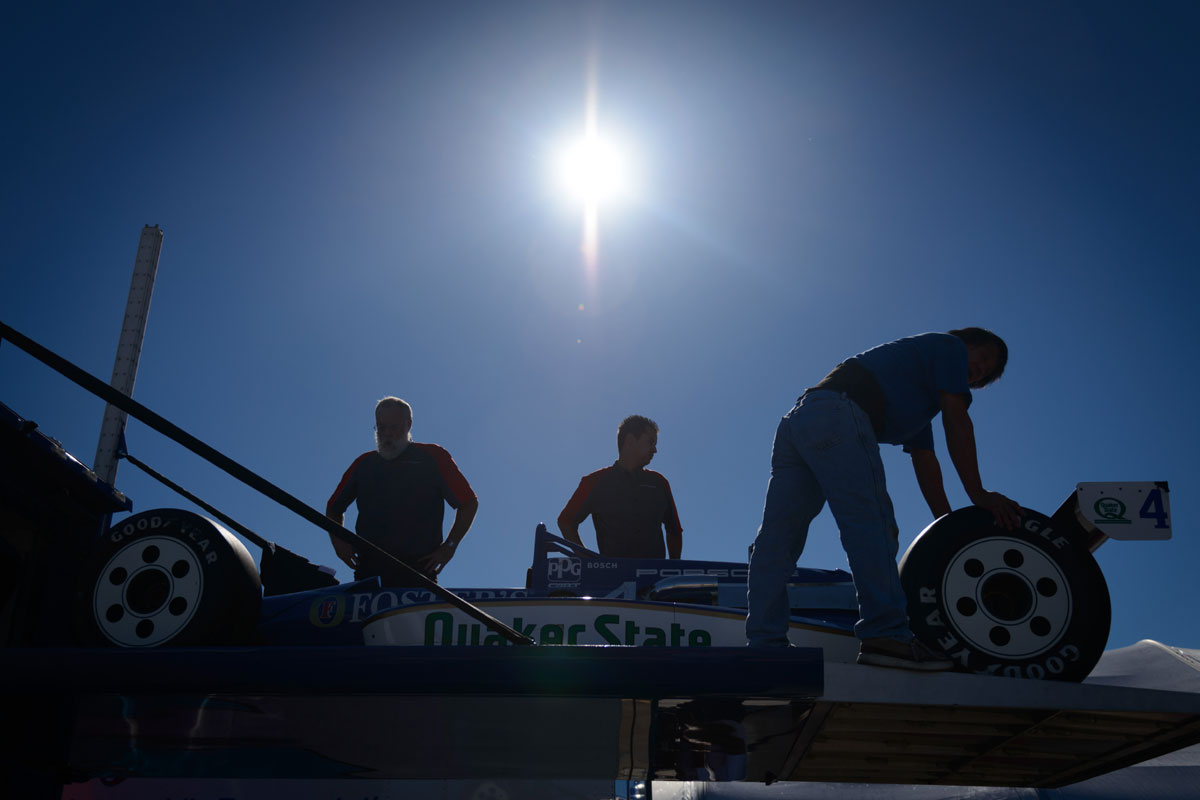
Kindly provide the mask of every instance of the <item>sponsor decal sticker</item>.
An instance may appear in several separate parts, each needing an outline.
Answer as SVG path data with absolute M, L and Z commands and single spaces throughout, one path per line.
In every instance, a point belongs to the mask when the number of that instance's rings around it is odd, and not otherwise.
M 569 623 L 548 623 L 526 622 L 525 618 L 517 616 L 512 619 L 511 627 L 545 645 L 590 643 L 598 641 L 612 645 L 639 646 L 706 647 L 712 645 L 712 632 L 703 628 L 687 628 L 674 621 L 661 628 L 613 613 L 597 614 L 592 620 Z M 488 631 L 478 622 L 464 623 L 456 621 L 453 613 L 441 611 L 427 614 L 424 619 L 423 645 L 488 645 L 503 646 L 513 644 L 499 635 Z
M 309 621 L 314 627 L 321 628 L 335 627 L 344 623 L 357 624 L 379 613 L 402 607 L 433 602 L 441 599 L 430 590 L 414 589 L 399 592 L 385 589 L 377 592 L 354 593 L 347 595 L 332 594 L 319 597 L 312 602 L 309 611 Z M 525 597 L 525 589 L 461 589 L 457 592 L 463 598 L 474 601 Z
M 550 581 L 579 581 L 581 574 L 581 564 L 580 559 L 572 557 L 552 558 L 547 561 L 547 574 Z
M 114 543 L 120 542 L 125 538 L 132 535 L 136 532 L 140 532 L 157 529 L 163 525 L 161 517 L 155 516 L 149 518 L 143 517 L 139 518 L 136 523 L 127 523 L 123 525 L 118 529 L 114 528 L 110 536 L 111 541 Z
M 1125 518 L 1126 506 L 1122 501 L 1114 497 L 1102 497 L 1094 503 L 1094 511 L 1102 518 L 1092 520 L 1098 524 L 1131 524 L 1131 520 Z
M 702 577 L 728 577 L 746 579 L 748 575 L 748 568 L 711 568 L 707 569 L 693 568 L 638 568 L 634 574 L 638 577 L 648 576 L 669 577 L 693 576 Z
M 327 628 L 336 626 L 341 623 L 345 613 L 345 606 L 340 596 L 331 595 L 314 600 L 310 610 L 309 618 L 312 625 L 319 628 Z

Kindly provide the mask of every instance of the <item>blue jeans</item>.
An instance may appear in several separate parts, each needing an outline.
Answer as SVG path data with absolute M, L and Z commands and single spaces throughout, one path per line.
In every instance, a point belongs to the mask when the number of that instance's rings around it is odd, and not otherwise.
M 810 524 L 827 501 L 838 526 L 856 587 L 860 618 L 854 627 L 857 638 L 888 637 L 906 641 L 913 638 L 908 626 L 905 600 L 895 560 L 898 547 L 898 531 L 873 428 L 866 413 L 842 393 L 820 389 L 806 394 L 780 422 L 773 446 L 771 475 L 766 498 L 762 524 L 757 535 L 749 567 L 747 638 L 751 646 L 785 646 L 790 612 L 786 585 L 804 548 Z

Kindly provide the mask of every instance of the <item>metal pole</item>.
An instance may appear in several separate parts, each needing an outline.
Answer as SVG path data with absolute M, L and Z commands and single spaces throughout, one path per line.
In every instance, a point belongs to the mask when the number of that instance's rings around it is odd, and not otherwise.
M 158 226 L 145 225 L 141 233 L 125 313 L 110 385 L 126 396 L 132 395 L 147 322 L 149 307 L 164 233 Z M 110 485 L 114 484 L 119 460 L 117 455 L 127 418 L 127 413 L 110 404 L 106 407 L 93 469 L 99 478 Z

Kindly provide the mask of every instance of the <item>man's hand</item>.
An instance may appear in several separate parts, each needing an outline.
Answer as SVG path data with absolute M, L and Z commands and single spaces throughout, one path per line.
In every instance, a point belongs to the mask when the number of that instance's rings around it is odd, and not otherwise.
M 581 547 L 585 546 L 583 543 L 578 530 L 578 526 L 570 522 L 568 518 L 561 514 L 557 521 L 560 532 L 565 539 Z
M 456 550 L 456 546 L 451 540 L 447 539 L 429 555 L 424 557 L 419 560 L 420 567 L 423 571 L 430 572 L 435 575 L 439 574 L 449 562 L 452 558 Z
M 331 535 L 331 541 L 337 557 L 352 569 L 357 569 L 358 563 L 358 555 L 353 545 Z
M 329 533 L 331 544 L 338 558 L 352 569 L 357 569 L 358 565 L 358 555 L 353 544 L 345 541 Z M 345 517 L 344 513 L 340 514 L 333 513 L 327 510 L 326 515 L 330 520 L 340 526 L 344 525 Z
M 457 547 L 468 532 L 478 509 L 478 498 L 471 498 L 462 502 L 457 509 L 454 522 L 441 545 L 428 555 L 418 560 L 420 568 L 435 575 L 439 574 L 453 557 Z
M 1018 503 L 997 492 L 984 491 L 971 499 L 973 504 L 992 513 L 998 525 L 1008 530 L 1012 530 L 1020 525 L 1021 509 Z

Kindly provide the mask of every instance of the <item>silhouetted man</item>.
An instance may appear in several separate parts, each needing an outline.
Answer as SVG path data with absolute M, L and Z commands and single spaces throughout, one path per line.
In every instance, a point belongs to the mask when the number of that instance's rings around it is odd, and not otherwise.
M 470 527 L 478 508 L 477 497 L 447 451 L 438 445 L 412 442 L 412 410 L 408 403 L 396 397 L 384 397 L 375 407 L 377 449 L 359 456 L 348 469 L 327 504 L 326 516 L 341 525 L 350 502 L 358 503 L 357 534 L 375 544 L 433 580 L 450 561 Z M 412 579 L 393 563 L 370 553 L 357 553 L 351 544 L 330 536 L 338 557 L 355 570 L 355 579 L 381 575 L 384 585 L 411 585 Z M 456 509 L 454 523 L 443 541 L 444 503 Z
M 577 489 L 556 520 L 560 531 L 566 539 L 583 546 L 577 526 L 590 514 L 596 531 L 598 551 L 605 556 L 637 558 L 681 558 L 682 529 L 669 484 L 661 474 L 645 469 L 657 451 L 658 425 L 646 417 L 634 415 L 626 418 L 619 426 L 617 438 L 619 457 L 612 465 L 582 477 Z M 663 528 L 667 534 L 664 548 Z
M 789 611 L 786 584 L 803 549 L 811 521 L 827 501 L 837 523 L 856 586 L 860 618 L 854 629 L 860 642 L 859 663 L 922 670 L 952 669 L 952 661 L 917 641 L 909 630 L 905 599 L 897 571 L 898 530 L 885 484 L 878 443 L 901 444 L 910 455 L 920 488 L 935 518 L 951 511 L 934 451 L 931 421 L 940 411 L 952 460 L 971 502 L 992 512 L 1000 524 L 1010 528 L 1019 522 L 1019 506 L 1007 497 L 984 489 L 979 475 L 973 426 L 967 411 L 973 390 L 986 386 L 1001 375 L 1007 362 L 1007 347 L 1001 338 L 981 328 L 967 328 L 946 333 L 927 333 L 884 344 L 847 359 L 801 397 L 779 425 L 774 442 L 771 473 L 761 526 L 755 541 L 749 571 L 747 638 L 752 646 L 787 646 Z

